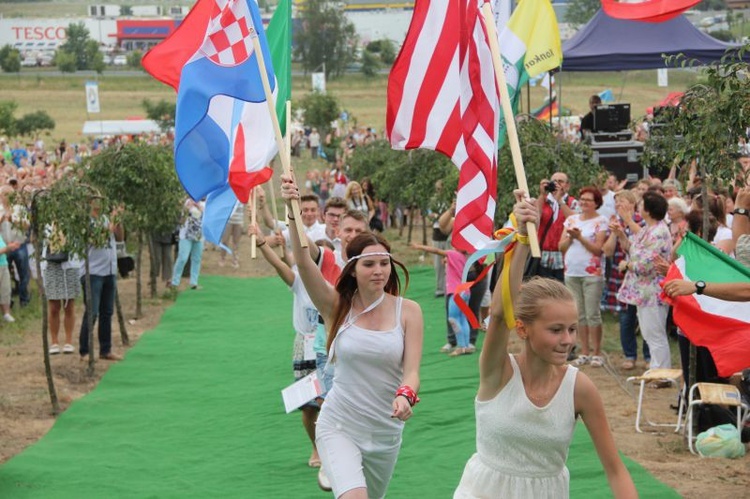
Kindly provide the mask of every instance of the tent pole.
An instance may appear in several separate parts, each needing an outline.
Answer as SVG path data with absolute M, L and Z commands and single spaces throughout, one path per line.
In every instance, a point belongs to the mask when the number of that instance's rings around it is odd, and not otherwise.
M 564 131 L 561 120 L 562 116 L 562 79 L 560 76 L 559 80 L 557 92 L 558 110 L 558 117 L 559 119 L 558 124 L 562 132 L 563 129 Z
M 622 96 L 624 92 L 624 88 L 626 83 L 626 78 L 628 73 L 627 71 L 623 71 L 622 83 L 621 86 L 620 93 L 618 97 L 617 102 L 622 102 Z

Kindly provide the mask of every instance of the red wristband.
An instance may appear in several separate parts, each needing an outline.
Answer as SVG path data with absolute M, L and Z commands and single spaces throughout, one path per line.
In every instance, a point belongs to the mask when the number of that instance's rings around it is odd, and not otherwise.
M 417 404 L 420 400 L 416 393 L 410 386 L 406 385 L 401 385 L 396 392 L 396 397 L 401 396 L 407 399 L 408 402 L 412 407 Z

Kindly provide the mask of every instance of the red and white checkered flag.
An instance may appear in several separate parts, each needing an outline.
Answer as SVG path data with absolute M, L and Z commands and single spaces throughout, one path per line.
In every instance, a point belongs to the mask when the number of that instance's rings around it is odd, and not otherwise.
M 225 66 L 235 66 L 244 62 L 249 58 L 253 50 L 252 38 L 255 34 L 255 28 L 246 2 L 242 1 L 230 0 L 222 9 L 215 3 L 206 36 L 200 50 L 203 54 L 215 63 Z
M 389 75 L 386 132 L 394 149 L 427 148 L 446 154 L 460 170 L 456 213 L 452 241 L 457 250 L 475 251 L 491 239 L 497 192 L 497 137 L 500 101 L 485 26 L 479 9 L 485 0 L 416 0 L 411 24 L 400 53 Z

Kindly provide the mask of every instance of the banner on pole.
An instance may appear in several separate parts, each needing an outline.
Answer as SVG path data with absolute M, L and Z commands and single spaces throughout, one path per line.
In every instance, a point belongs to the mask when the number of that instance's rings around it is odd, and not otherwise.
M 94 81 L 88 81 L 85 83 L 86 97 L 86 104 L 88 113 L 100 113 L 100 105 L 98 91 L 98 83 Z
M 312 88 L 313 92 L 326 93 L 326 87 L 325 72 L 317 72 L 312 74 Z

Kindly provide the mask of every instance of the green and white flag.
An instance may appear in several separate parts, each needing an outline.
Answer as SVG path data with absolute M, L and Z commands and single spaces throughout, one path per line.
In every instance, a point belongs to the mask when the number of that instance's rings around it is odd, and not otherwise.
M 286 136 L 286 102 L 291 99 L 291 0 L 279 0 L 277 7 L 266 30 L 266 36 L 278 86 L 275 107 L 281 130 L 282 136 Z

